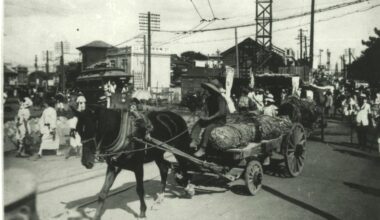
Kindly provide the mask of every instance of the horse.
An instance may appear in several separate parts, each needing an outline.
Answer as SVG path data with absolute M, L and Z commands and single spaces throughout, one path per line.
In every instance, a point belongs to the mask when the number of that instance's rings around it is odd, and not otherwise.
M 128 170 L 134 172 L 136 181 L 136 189 L 140 202 L 140 213 L 139 217 L 144 218 L 146 214 L 147 207 L 144 198 L 144 192 L 143 179 L 144 171 L 143 167 L 144 163 L 154 161 L 158 167 L 160 172 L 162 188 L 159 197 L 163 198 L 169 168 L 171 168 L 171 164 L 163 156 L 165 152 L 157 148 L 134 141 L 136 137 L 143 139 L 145 135 L 149 132 L 150 136 L 158 140 L 165 142 L 186 153 L 193 153 L 193 150 L 189 147 L 191 139 L 186 123 L 183 118 L 179 115 L 170 111 L 152 111 L 145 114 L 146 120 L 132 116 L 131 112 L 123 112 L 111 109 L 99 108 L 87 109 L 82 112 L 76 112 L 78 119 L 77 130 L 81 136 L 82 140 L 82 155 L 81 162 L 87 169 L 91 169 L 94 165 L 97 151 L 101 157 L 103 157 L 107 164 L 107 170 L 104 184 L 98 196 L 97 207 L 95 215 L 95 219 L 99 219 L 103 213 L 103 209 L 106 197 L 115 179 L 122 169 Z M 176 157 L 179 165 L 179 170 L 182 174 L 185 184 L 190 182 L 187 172 L 187 162 L 184 158 Z M 127 120 L 128 125 L 124 124 L 123 115 L 137 120 Z M 153 128 L 148 129 L 150 123 Z M 121 129 L 124 133 L 118 134 Z M 125 126 L 130 128 L 125 130 Z

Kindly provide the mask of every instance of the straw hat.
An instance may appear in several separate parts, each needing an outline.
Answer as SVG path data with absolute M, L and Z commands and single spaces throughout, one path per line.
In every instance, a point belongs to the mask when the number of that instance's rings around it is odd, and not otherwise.
M 268 94 L 265 99 L 266 102 L 270 102 L 274 103 L 274 98 L 272 94 Z
M 79 102 L 86 102 L 86 98 L 83 96 L 78 96 L 76 100 L 77 104 Z
M 218 81 L 220 80 L 214 79 L 209 82 L 207 83 L 202 83 L 201 86 L 206 89 L 216 92 L 217 94 L 221 94 L 222 84 Z

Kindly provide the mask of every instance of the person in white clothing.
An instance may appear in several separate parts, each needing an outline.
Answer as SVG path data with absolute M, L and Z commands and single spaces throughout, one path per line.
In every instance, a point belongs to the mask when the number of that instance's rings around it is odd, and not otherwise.
M 357 129 L 357 133 L 359 148 L 363 149 L 364 151 L 367 147 L 367 137 L 368 129 L 370 124 L 371 108 L 369 104 L 368 105 L 368 100 L 366 96 L 363 94 L 359 99 L 359 110 L 356 116 Z
M 26 146 L 25 139 L 27 135 L 28 135 L 30 131 L 30 127 L 28 123 L 28 121 L 30 117 L 30 112 L 29 108 L 33 105 L 33 102 L 27 97 L 25 97 L 21 99 L 20 104 L 20 108 L 16 117 L 16 124 L 17 128 L 16 137 L 18 150 L 17 157 L 24 157 L 28 156 L 26 152 L 27 152 L 27 148 L 30 146 Z
M 263 109 L 263 114 L 266 115 L 274 117 L 277 116 L 278 109 L 275 105 L 274 102 L 275 104 L 274 98 L 272 94 L 269 94 L 265 99 L 266 105 Z
M 42 154 L 43 150 L 56 150 L 57 155 L 58 154 L 59 144 L 59 137 L 56 133 L 57 119 L 57 113 L 54 107 L 55 105 L 55 99 L 52 97 L 47 97 L 44 104 L 45 108 L 39 121 L 40 131 L 42 135 L 40 148 L 38 154 L 39 157 L 42 157 Z

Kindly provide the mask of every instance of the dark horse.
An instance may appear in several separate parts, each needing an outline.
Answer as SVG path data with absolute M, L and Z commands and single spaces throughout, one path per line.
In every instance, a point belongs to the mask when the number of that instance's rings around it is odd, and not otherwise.
M 143 165 L 147 162 L 155 161 L 159 169 L 161 178 L 162 190 L 162 196 L 165 189 L 169 169 L 171 165 L 163 156 L 165 152 L 156 148 L 147 146 L 138 142 L 134 141 L 134 137 L 144 138 L 148 128 L 148 121 L 153 127 L 149 132 L 151 137 L 164 141 L 171 140 L 167 143 L 187 153 L 190 151 L 189 145 L 191 141 L 186 123 L 182 117 L 175 113 L 168 111 L 153 111 L 146 114 L 148 120 L 138 119 L 125 121 L 125 114 L 129 114 L 128 118 L 133 118 L 131 113 L 122 112 L 115 110 L 100 108 L 87 109 L 83 112 L 77 112 L 78 120 L 77 129 L 82 138 L 83 149 L 81 163 L 88 169 L 92 168 L 95 161 L 96 153 L 103 154 L 103 157 L 107 163 L 107 169 L 105 182 L 98 196 L 98 205 L 94 219 L 100 219 L 103 212 L 103 207 L 108 193 L 119 172 L 123 169 L 129 170 L 134 172 L 136 180 L 136 190 L 140 200 L 140 217 L 145 217 L 147 207 L 144 198 L 144 193 L 143 178 L 144 172 Z M 187 162 L 182 158 L 176 158 L 179 164 L 179 168 L 183 175 L 185 180 L 189 180 L 186 171 Z M 124 124 L 129 123 L 127 130 L 123 129 L 125 133 L 118 134 Z M 112 154 L 118 152 L 125 152 L 121 154 Z

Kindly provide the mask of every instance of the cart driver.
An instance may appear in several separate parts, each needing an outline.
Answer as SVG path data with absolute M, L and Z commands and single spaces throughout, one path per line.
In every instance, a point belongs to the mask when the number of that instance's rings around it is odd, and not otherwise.
M 191 135 L 193 140 L 190 146 L 194 148 L 199 147 L 198 151 L 193 155 L 197 157 L 201 157 L 205 155 L 210 135 L 212 130 L 217 127 L 223 126 L 226 122 L 227 115 L 228 109 L 226 101 L 223 97 L 221 93 L 222 86 L 220 82 L 216 79 L 215 79 L 208 83 L 202 83 L 201 86 L 206 90 L 207 96 L 202 109 L 204 110 L 203 114 L 198 122 L 194 125 L 193 130 Z M 203 128 L 204 130 L 203 134 L 200 133 Z M 200 137 L 202 134 L 202 140 Z

